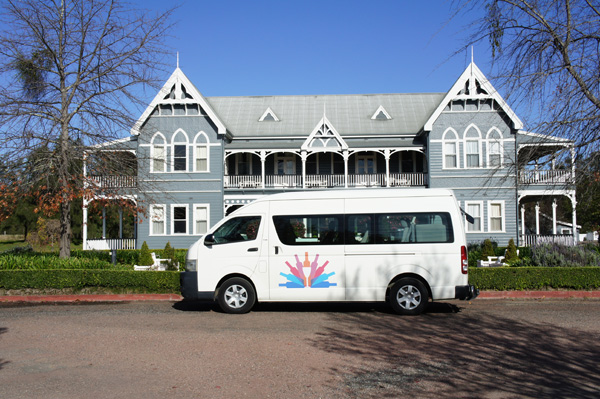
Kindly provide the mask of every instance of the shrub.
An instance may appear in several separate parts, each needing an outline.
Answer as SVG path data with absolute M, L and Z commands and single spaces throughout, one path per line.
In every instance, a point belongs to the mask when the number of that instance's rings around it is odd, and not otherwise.
M 146 242 L 147 241 L 144 241 L 141 248 L 141 252 L 139 257 L 139 261 L 138 261 L 140 266 L 150 266 L 154 263 L 152 258 L 151 253 Z
M 547 267 L 571 267 L 600 266 L 600 254 L 583 246 L 567 246 L 551 243 L 539 244 L 531 248 L 531 258 L 534 266 Z
M 480 259 L 483 260 L 487 260 L 489 256 L 496 256 L 495 249 L 496 246 L 497 248 L 497 244 L 492 242 L 490 239 L 486 239 L 483 243 L 482 251 Z
M 506 263 L 512 264 L 518 261 L 518 258 L 517 249 L 513 239 L 511 238 L 509 241 L 507 249 L 506 248 L 505 259 Z
M 175 258 L 175 251 L 171 246 L 169 241 L 166 245 L 161 256 L 162 258 L 167 259 L 167 270 L 178 270 L 178 263 L 176 259 Z

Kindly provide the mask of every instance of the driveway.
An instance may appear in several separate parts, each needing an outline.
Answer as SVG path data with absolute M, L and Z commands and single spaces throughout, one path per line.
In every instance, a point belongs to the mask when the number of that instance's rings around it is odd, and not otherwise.
M 391 314 L 383 305 L 263 304 L 247 315 L 228 315 L 217 312 L 212 306 L 182 303 L 154 302 L 48 305 L 0 304 L 0 398 L 231 398 L 372 398 L 410 396 L 414 398 L 537 398 L 542 397 L 597 398 L 600 391 L 600 300 L 565 299 L 561 300 L 478 300 L 470 302 L 454 302 L 431 305 L 426 314 L 416 317 L 402 317 Z

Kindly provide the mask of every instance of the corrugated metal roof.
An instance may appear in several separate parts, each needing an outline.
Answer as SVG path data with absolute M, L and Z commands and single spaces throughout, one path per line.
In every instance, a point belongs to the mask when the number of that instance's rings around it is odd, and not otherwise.
M 426 93 L 424 94 L 387 94 L 268 96 L 236 97 L 207 97 L 206 99 L 234 138 L 276 136 L 308 136 L 325 114 L 337 131 L 344 137 L 356 135 L 413 135 L 418 133 L 444 97 L 445 93 Z M 383 106 L 392 119 L 391 120 L 371 119 L 380 106 Z M 280 121 L 258 121 L 268 108 L 271 109 Z

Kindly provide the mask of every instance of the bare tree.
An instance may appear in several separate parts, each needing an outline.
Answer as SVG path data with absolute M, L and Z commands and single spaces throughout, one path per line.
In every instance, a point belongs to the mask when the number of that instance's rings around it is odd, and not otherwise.
M 146 11 L 132 9 L 120 0 L 4 0 L 1 18 L 2 28 L 0 36 L 0 157 L 15 165 L 25 165 L 27 156 L 35 149 L 37 154 L 35 169 L 23 190 L 36 186 L 43 206 L 60 213 L 60 257 L 70 257 L 71 229 L 70 209 L 74 198 L 82 193 L 83 185 L 82 161 L 85 150 L 99 143 L 118 138 L 133 125 L 132 115 L 139 115 L 139 108 L 144 106 L 142 89 L 148 85 L 158 89 L 157 75 L 164 71 L 165 40 L 172 26 L 170 19 L 173 9 L 151 15 Z M 116 167 L 119 162 L 107 162 L 108 167 Z
M 531 113 L 528 119 L 529 128 L 540 132 L 574 140 L 579 152 L 586 157 L 600 148 L 600 2 L 590 0 L 488 0 L 484 2 L 469 0 L 455 2 L 458 12 L 476 12 L 483 16 L 471 24 L 470 28 L 473 33 L 465 46 L 488 41 L 492 51 L 495 84 L 502 88 L 513 103 L 527 106 Z

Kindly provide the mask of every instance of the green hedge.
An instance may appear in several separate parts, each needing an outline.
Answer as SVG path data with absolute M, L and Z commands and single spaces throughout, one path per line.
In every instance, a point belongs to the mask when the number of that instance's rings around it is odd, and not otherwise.
M 84 250 L 71 250 L 71 257 L 104 260 L 111 263 L 111 252 L 107 250 L 102 251 L 90 250 L 82 251 Z M 138 264 L 139 260 L 140 250 L 117 250 L 117 264 L 130 265 Z M 184 265 L 187 249 L 175 249 L 175 259 L 178 261 L 180 265 Z M 155 253 L 160 258 L 165 258 L 163 253 L 165 249 L 151 249 L 150 251 Z
M 600 288 L 600 267 L 564 267 L 559 268 L 555 267 L 501 267 L 497 268 L 469 268 L 469 282 L 481 290 L 495 290 L 500 291 L 513 290 L 569 289 L 578 290 L 588 290 Z
M 131 269 L 131 266 L 125 265 L 118 265 L 114 266 L 106 260 L 90 258 L 81 258 L 73 257 L 65 259 L 59 258 L 57 254 L 26 253 L 17 255 L 7 254 L 0 256 L 0 270 L 44 270 L 67 269 L 90 269 L 94 270 L 103 269 Z
M 88 287 L 103 288 L 120 291 L 131 291 L 149 293 L 180 293 L 180 272 L 166 272 L 118 270 L 0 270 L 0 289 L 10 290 L 31 289 L 63 289 L 68 288 L 78 290 Z

